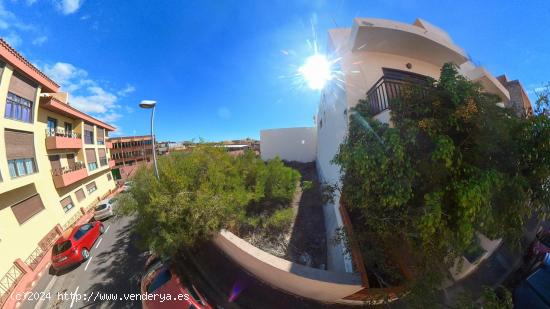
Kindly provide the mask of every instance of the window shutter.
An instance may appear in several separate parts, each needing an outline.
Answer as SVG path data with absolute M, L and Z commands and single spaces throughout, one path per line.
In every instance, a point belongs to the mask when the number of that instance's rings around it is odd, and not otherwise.
M 38 193 L 10 207 L 20 225 L 27 221 L 36 214 L 40 212 L 45 208 Z
M 37 90 L 37 85 L 29 81 L 24 77 L 14 72 L 10 80 L 9 87 L 9 91 L 17 95 L 33 102 L 34 103 Z
M 85 194 L 82 188 L 78 190 L 75 193 L 75 195 L 78 201 L 80 202 L 84 200 L 85 198 Z
M 97 141 L 104 141 L 104 129 L 99 127 L 98 126 L 96 135 L 97 137 Z
M 98 149 L 98 153 L 100 158 L 104 158 L 106 157 L 106 153 L 105 149 Z
M 96 156 L 95 154 L 95 150 L 93 149 L 86 149 L 86 155 L 87 163 L 97 162 Z
M 88 123 L 85 123 L 84 126 L 85 131 L 89 131 L 93 132 L 93 125 Z
M 7 160 L 19 159 L 28 158 L 35 158 L 34 142 L 33 133 L 27 132 L 15 131 L 9 130 L 5 130 L 4 135 L 5 139 L 6 153 Z
M 66 207 L 68 205 L 73 203 L 72 200 L 73 199 L 69 196 L 65 198 L 60 201 L 62 207 Z
M 86 185 L 86 189 L 89 190 L 94 187 L 96 187 L 95 181 L 93 182 L 92 182 Z

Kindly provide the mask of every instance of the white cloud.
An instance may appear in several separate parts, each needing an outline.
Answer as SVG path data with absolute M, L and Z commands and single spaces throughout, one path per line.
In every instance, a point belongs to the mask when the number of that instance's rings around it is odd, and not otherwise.
M 74 13 L 80 8 L 83 2 L 84 1 L 78 0 L 57 0 L 57 4 L 56 5 L 59 10 L 65 15 L 73 14 Z
M 102 87 L 96 86 L 91 86 L 86 89 L 87 90 L 85 95 L 80 95 L 72 96 L 72 99 L 70 99 L 71 105 L 75 106 L 78 109 L 86 113 L 106 113 L 110 111 L 114 108 L 120 107 L 116 105 L 117 97 L 115 94 L 105 91 Z
M 48 37 L 46 36 L 40 36 L 36 38 L 32 41 L 32 44 L 37 46 L 41 46 L 47 41 Z
M 135 91 L 135 87 L 131 85 L 127 85 L 126 88 L 123 89 L 117 92 L 118 95 L 121 96 L 125 96 Z
M 81 15 L 80 20 L 86 20 L 90 18 L 90 15 L 87 14 L 82 16 Z
M 223 119 L 229 119 L 231 117 L 231 113 L 229 109 L 226 107 L 219 107 L 217 111 L 218 116 Z
M 131 113 L 133 109 L 125 105 L 119 104 L 119 99 L 136 90 L 134 86 L 129 85 L 117 91 L 108 89 L 105 85 L 105 83 L 101 83 L 90 78 L 88 72 L 69 63 L 63 62 L 58 62 L 54 64 L 48 64 L 41 66 L 43 72 L 61 85 L 61 91 L 69 92 L 69 103 L 76 108 L 108 123 L 116 126 L 116 122 L 122 118 L 125 113 Z

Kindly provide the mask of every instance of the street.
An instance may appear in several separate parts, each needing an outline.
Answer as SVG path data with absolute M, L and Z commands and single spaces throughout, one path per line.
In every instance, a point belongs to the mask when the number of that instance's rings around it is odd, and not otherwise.
M 131 233 L 132 217 L 114 217 L 104 221 L 105 233 L 96 242 L 90 253 L 90 258 L 85 262 L 72 269 L 61 272 L 57 275 L 53 275 L 46 270 L 34 288 L 32 292 L 44 292 L 42 300 L 29 300 L 22 304 L 21 308 L 29 309 L 34 308 L 140 308 L 142 303 L 138 300 L 124 299 L 125 294 L 140 294 L 139 282 L 146 258 L 136 246 L 137 237 Z M 104 300 L 116 296 L 120 300 Z
M 41 300 L 28 300 L 21 305 L 21 309 L 72 308 L 141 308 L 141 301 L 129 299 L 131 294 L 140 294 L 139 285 L 147 255 L 137 247 L 138 238 L 131 230 L 133 219 L 129 217 L 113 217 L 103 222 L 105 227 L 105 232 L 96 242 L 87 261 L 73 268 L 54 275 L 46 270 L 32 291 L 43 296 Z M 326 305 L 287 294 L 262 283 L 241 269 L 210 243 L 206 243 L 201 253 L 194 253 L 194 258 L 189 259 L 179 255 L 176 264 L 180 274 L 189 278 L 193 283 L 210 301 L 214 305 L 219 305 L 223 308 L 258 308 L 258 304 L 263 308 L 339 308 L 345 306 Z M 235 284 L 242 286 L 242 292 L 236 296 L 232 302 L 227 302 Z M 200 260 L 200 265 L 195 264 Z

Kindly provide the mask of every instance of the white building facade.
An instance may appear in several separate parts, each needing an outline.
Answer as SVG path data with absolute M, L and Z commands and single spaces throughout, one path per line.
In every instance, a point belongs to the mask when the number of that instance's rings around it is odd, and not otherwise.
M 517 106 L 528 106 L 523 102 L 514 102 L 510 97 L 505 77 L 496 78 L 483 68 L 475 66 L 469 59 L 465 51 L 456 45 L 447 33 L 423 20 L 418 19 L 412 24 L 372 18 L 356 18 L 351 28 L 329 30 L 327 54 L 330 59 L 340 59 L 335 65 L 338 76 L 329 82 L 322 91 L 316 122 L 317 145 L 315 159 L 320 181 L 329 184 L 340 184 L 340 167 L 331 163 L 347 133 L 351 110 L 360 100 L 370 96 L 376 119 L 387 123 L 391 120 L 387 104 L 395 91 L 392 87 L 391 80 L 401 80 L 428 77 L 438 79 L 443 65 L 450 62 L 457 65 L 461 74 L 470 80 L 480 82 L 485 91 L 498 95 L 502 101 L 499 105 L 506 107 Z M 343 226 L 339 208 L 339 196 L 335 197 L 333 204 L 324 205 L 325 222 L 327 233 L 327 266 L 328 270 L 353 272 L 351 260 L 346 254 L 342 244 L 334 241 L 336 231 Z

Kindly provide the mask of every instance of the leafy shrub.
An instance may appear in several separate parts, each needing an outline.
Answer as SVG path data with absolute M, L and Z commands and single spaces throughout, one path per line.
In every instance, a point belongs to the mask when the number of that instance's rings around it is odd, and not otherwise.
M 268 176 L 265 181 L 265 198 L 269 200 L 278 201 L 283 201 L 287 202 L 291 200 L 295 191 L 297 182 L 300 178 L 300 173 L 291 168 L 284 166 L 283 162 L 277 157 L 276 158 L 268 161 L 267 166 L 267 174 Z
M 273 214 L 273 218 L 269 217 L 271 209 L 263 209 L 265 205 L 276 205 L 281 201 L 290 200 L 294 193 L 296 184 L 300 177 L 298 172 L 285 166 L 279 158 L 266 163 L 252 152 L 247 152 L 242 156 L 236 158 L 229 155 L 223 148 L 218 147 L 198 146 L 188 153 L 176 153 L 160 158 L 158 162 L 160 181 L 155 176 L 151 168 L 140 168 L 133 179 L 134 184 L 129 194 L 122 195 L 119 201 L 120 211 L 126 214 L 136 213 L 136 223 L 134 227 L 142 237 L 145 246 L 163 255 L 170 255 L 183 246 L 193 246 L 202 241 L 209 239 L 222 228 L 238 229 L 243 225 L 254 228 L 263 225 L 261 216 L 257 217 L 247 211 L 251 204 L 257 205 L 261 213 L 265 213 L 269 218 L 269 225 L 279 229 L 291 216 L 284 212 Z
M 289 227 L 293 220 L 294 216 L 294 208 L 284 208 L 277 210 L 267 219 L 266 226 L 269 230 L 276 231 L 282 231 Z

